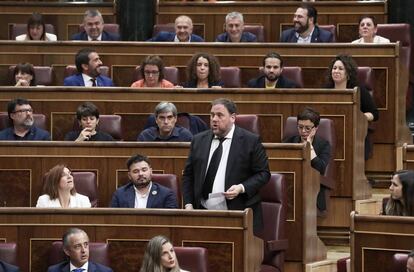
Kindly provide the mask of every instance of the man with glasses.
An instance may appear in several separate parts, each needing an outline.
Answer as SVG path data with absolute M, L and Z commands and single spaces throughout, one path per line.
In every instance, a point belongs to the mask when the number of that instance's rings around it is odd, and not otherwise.
M 137 141 L 160 141 L 183 142 L 190 142 L 192 139 L 192 133 L 187 129 L 183 127 L 176 126 L 177 118 L 177 110 L 174 104 L 170 102 L 160 102 L 155 108 L 155 121 L 158 126 L 148 128 L 141 132 L 138 136 Z
M 20 97 L 9 102 L 7 107 L 8 115 L 10 122 L 11 126 L 1 131 L 0 132 L 0 140 L 6 140 L 43 141 L 47 141 L 51 140 L 49 132 L 35 126 L 34 123 L 33 110 L 29 101 Z
M 317 136 L 316 134 L 320 120 L 320 116 L 318 112 L 307 106 L 302 112 L 298 114 L 297 119 L 297 124 L 298 134 L 283 140 L 283 142 L 288 143 L 302 143 L 309 142 L 311 145 L 311 166 L 315 169 L 323 176 L 330 159 L 330 152 L 331 148 L 329 142 L 322 138 Z M 318 209 L 322 211 L 326 210 L 326 205 L 325 194 L 326 186 L 321 185 L 319 193 L 317 199 L 317 205 Z

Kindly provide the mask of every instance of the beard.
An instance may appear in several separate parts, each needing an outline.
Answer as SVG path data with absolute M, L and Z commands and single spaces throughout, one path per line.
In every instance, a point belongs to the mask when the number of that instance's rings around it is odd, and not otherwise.
M 268 73 L 270 74 L 265 74 L 266 79 L 271 82 L 277 81 L 279 77 L 279 75 L 273 74 Z
M 309 21 L 307 21 L 305 25 L 303 25 L 299 22 L 295 22 L 294 25 L 295 31 L 300 34 L 304 32 L 309 29 Z
M 26 119 L 22 122 L 22 126 L 27 127 L 25 128 L 30 128 L 34 123 L 34 119 L 32 118 L 28 118 Z
M 145 180 L 144 182 L 139 182 L 139 184 L 137 180 L 137 182 L 133 182 L 135 187 L 138 189 L 142 189 L 147 187 L 151 181 L 146 179 Z

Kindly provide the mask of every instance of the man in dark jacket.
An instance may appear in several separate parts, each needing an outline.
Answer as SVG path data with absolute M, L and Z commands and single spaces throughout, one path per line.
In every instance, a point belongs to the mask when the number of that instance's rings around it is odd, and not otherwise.
M 85 12 L 83 24 L 85 30 L 79 33 L 74 34 L 71 38 L 73 40 L 96 41 L 119 41 L 119 35 L 107 32 L 103 30 L 104 26 L 104 22 L 103 18 L 101 14 L 98 10 L 88 10 Z

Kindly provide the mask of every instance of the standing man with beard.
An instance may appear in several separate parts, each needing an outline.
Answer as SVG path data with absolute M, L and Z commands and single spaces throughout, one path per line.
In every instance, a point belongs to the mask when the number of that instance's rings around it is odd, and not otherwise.
M 257 78 L 251 79 L 248 83 L 248 88 L 266 88 L 270 89 L 279 88 L 298 88 L 298 86 L 293 82 L 282 76 L 283 66 L 283 59 L 278 53 L 274 52 L 270 52 L 264 57 L 263 62 L 263 68 L 264 75 L 262 75 Z
M 307 3 L 303 3 L 296 11 L 294 15 L 293 20 L 294 27 L 287 30 L 283 31 L 279 42 L 300 43 L 316 43 L 333 42 L 333 35 L 331 32 L 321 29 L 317 25 L 317 10 L 311 5 Z
M 75 61 L 78 74 L 73 75 L 65 78 L 64 81 L 64 86 L 74 86 L 97 87 L 105 87 L 113 86 L 113 83 L 111 79 L 107 77 L 100 74 L 100 68 L 103 64 L 97 52 L 92 49 L 87 48 L 79 50 L 75 57 Z
M 152 170 L 149 159 L 147 157 L 137 154 L 128 159 L 127 163 L 129 183 L 117 189 L 114 193 L 112 198 L 111 207 L 118 208 L 178 208 L 177 199 L 173 191 L 168 188 L 151 181 L 152 177 Z
M 34 127 L 34 123 L 33 110 L 29 101 L 20 97 L 9 102 L 7 107 L 8 115 L 10 122 L 13 125 L 1 131 L 0 132 L 0 140 L 20 140 L 29 141 L 27 140 L 36 141 L 49 141 L 51 140 L 49 132 L 35 126 Z

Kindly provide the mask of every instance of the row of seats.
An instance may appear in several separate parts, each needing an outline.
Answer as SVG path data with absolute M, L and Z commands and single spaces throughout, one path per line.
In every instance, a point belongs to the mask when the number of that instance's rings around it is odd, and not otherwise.
M 236 67 L 221 67 L 220 70 L 221 78 L 226 88 L 238 88 L 242 87 L 242 77 L 240 68 Z M 54 86 L 54 71 L 53 67 L 45 66 L 34 66 L 37 85 Z M 370 90 L 373 90 L 375 79 L 374 70 L 370 67 L 358 67 L 358 78 L 359 82 Z M 282 73 L 283 76 L 292 81 L 300 88 L 304 87 L 302 71 L 301 67 L 284 67 Z M 180 85 L 179 72 L 178 67 L 165 67 L 163 72 L 166 79 L 176 85 Z M 65 69 L 65 77 L 76 74 L 78 69 L 73 65 L 68 65 Z M 131 83 L 142 78 L 140 70 L 140 66 L 137 66 L 134 71 Z M 10 85 L 14 85 L 13 73 L 15 66 L 9 66 L 9 79 Z M 101 74 L 109 77 L 109 67 L 105 66 L 101 66 Z M 262 73 L 262 67 L 259 72 Z
M 408 258 L 408 254 L 400 253 L 395 253 L 392 258 L 391 270 L 388 271 L 391 272 L 400 272 L 407 271 L 406 268 Z M 339 259 L 337 262 L 337 271 L 340 272 L 350 272 L 351 270 L 351 264 L 350 266 L 351 261 L 350 257 L 346 257 L 346 258 Z

